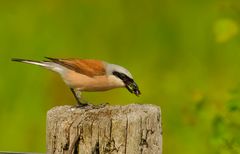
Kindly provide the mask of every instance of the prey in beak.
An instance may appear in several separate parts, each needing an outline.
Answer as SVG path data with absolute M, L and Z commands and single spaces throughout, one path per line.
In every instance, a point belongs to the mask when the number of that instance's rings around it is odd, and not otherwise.
M 134 80 L 123 73 L 118 72 L 114 71 L 113 74 L 114 75 L 119 78 L 124 82 L 125 86 L 130 93 L 133 93 L 137 96 L 139 96 L 141 93 L 137 85 Z
M 137 96 L 139 96 L 141 93 L 136 83 L 134 81 L 128 84 L 126 84 L 126 88 L 127 88 L 129 92 L 133 93 Z

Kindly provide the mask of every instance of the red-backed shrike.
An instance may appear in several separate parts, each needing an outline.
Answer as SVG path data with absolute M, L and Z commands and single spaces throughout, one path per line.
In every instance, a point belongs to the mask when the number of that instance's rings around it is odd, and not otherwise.
M 128 70 L 121 66 L 113 64 L 108 63 L 104 61 L 99 60 L 87 59 L 61 59 L 45 57 L 49 60 L 40 61 L 21 59 L 17 58 L 13 58 L 12 61 L 22 62 L 30 64 L 38 65 L 53 71 L 59 73 L 63 80 L 69 87 L 78 103 L 80 107 L 88 105 L 88 104 L 82 102 L 80 98 L 81 91 L 104 91 L 109 90 L 115 88 L 126 87 L 130 93 L 134 93 L 137 97 L 141 94 L 137 85 L 134 81 L 132 75 Z

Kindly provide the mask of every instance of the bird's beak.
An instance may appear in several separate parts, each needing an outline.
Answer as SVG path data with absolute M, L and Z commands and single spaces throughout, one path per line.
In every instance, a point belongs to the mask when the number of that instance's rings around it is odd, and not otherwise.
M 141 93 L 137 85 L 132 78 L 130 78 L 124 74 L 123 73 L 115 72 L 117 71 L 113 72 L 113 76 L 114 75 L 119 78 L 124 82 L 125 86 L 128 90 L 129 92 L 133 93 L 137 96 L 139 96 Z
M 127 88 L 129 92 L 133 93 L 137 96 L 139 96 L 141 93 L 137 85 L 137 84 L 133 81 L 131 82 L 127 84 L 126 83 L 126 88 Z

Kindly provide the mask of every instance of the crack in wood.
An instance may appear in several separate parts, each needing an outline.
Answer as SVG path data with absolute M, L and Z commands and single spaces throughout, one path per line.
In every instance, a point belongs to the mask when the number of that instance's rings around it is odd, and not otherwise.
M 117 152 L 119 151 L 119 147 L 117 148 L 115 144 L 115 141 L 112 136 L 112 130 L 113 132 L 112 127 L 113 127 L 112 118 L 110 118 L 110 124 L 109 128 L 110 126 L 109 139 L 105 147 L 104 148 L 104 152 L 106 153 L 110 153 L 114 151 L 118 151 Z
M 143 120 L 141 116 L 140 119 L 140 139 L 141 137 L 140 144 L 139 142 L 141 154 L 143 153 L 143 139 L 144 141 L 143 135 L 143 131 L 144 131 L 142 127 Z
M 91 134 L 91 138 L 92 140 L 93 132 L 93 125 L 95 121 L 94 118 L 91 122 L 90 130 Z M 91 140 L 91 142 L 92 142 L 92 141 Z
M 148 133 L 153 134 L 155 132 L 151 129 L 147 129 L 147 136 L 148 134 Z
M 54 128 L 54 132 L 55 134 L 53 136 L 53 142 L 52 140 L 53 144 L 52 142 L 53 146 L 53 153 L 55 153 L 55 152 L 57 148 L 56 149 L 57 137 L 56 135 L 57 131 L 57 123 L 53 126 L 56 126 Z
M 141 141 L 140 146 L 146 146 L 147 149 L 148 147 L 147 139 L 142 138 Z M 143 149 L 143 148 L 142 147 L 142 149 Z
M 55 153 L 56 149 L 56 135 L 53 135 L 53 142 L 52 140 L 53 144 L 52 142 L 53 146 L 53 153 Z
M 100 154 L 99 146 L 99 142 L 97 142 L 94 147 L 92 151 L 92 154 Z
M 70 129 L 72 126 L 74 122 L 73 120 L 70 124 L 69 122 L 69 125 L 66 131 L 67 131 L 67 143 L 64 145 L 63 150 L 67 150 L 65 151 L 69 150 L 70 146 Z M 72 116 L 72 118 L 73 118 L 73 117 Z
M 146 128 L 143 128 L 144 125 L 146 125 L 146 123 L 143 124 L 143 119 L 141 116 L 140 121 L 140 136 L 141 136 L 139 145 L 140 147 L 141 154 L 143 153 L 144 148 L 148 148 L 148 141 L 147 143 L 148 136 L 148 132 Z
M 77 137 L 76 135 L 72 143 L 72 144 L 69 149 L 69 153 L 67 154 L 72 154 L 74 151 L 74 154 L 75 154 L 76 148 L 77 145 L 77 151 L 78 149 L 78 148 L 80 140 L 80 136 L 78 133 Z
M 77 128 L 80 132 L 79 131 L 79 135 L 80 141 L 84 143 L 84 141 L 83 132 L 84 134 L 83 129 L 82 122 L 81 125 L 78 125 Z M 80 128 L 79 129 L 79 127 L 80 127 Z
M 125 154 L 127 154 L 127 145 L 128 131 L 128 116 L 126 114 L 126 124 L 125 133 L 126 131 L 125 136 Z
M 74 154 L 78 154 L 79 152 L 79 147 L 80 137 L 78 137 L 74 145 Z
M 75 154 L 76 149 L 78 152 L 79 150 L 79 145 L 80 141 L 83 142 L 84 142 L 83 134 L 83 130 L 82 123 L 86 118 L 86 111 L 78 120 L 77 118 L 77 122 L 75 121 L 72 123 L 75 123 L 75 122 L 77 123 L 73 126 L 73 124 L 71 126 L 71 127 L 75 127 L 76 127 L 77 133 L 77 137 L 76 135 L 72 143 L 72 146 L 70 146 L 69 154 L 72 154 L 73 151 L 74 153 Z
M 112 118 L 110 118 L 110 141 L 112 138 Z
M 110 153 L 114 151 L 118 152 L 120 147 L 116 147 L 115 140 L 113 139 L 109 141 L 108 141 L 105 148 L 104 149 L 105 154 L 106 153 Z
M 63 150 L 65 150 L 65 151 L 69 149 L 69 143 L 66 143 L 65 145 L 64 143 Z

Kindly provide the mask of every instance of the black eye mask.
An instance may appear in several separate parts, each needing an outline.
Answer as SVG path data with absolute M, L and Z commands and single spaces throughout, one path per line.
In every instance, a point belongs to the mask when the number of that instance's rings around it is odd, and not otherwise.
M 133 79 L 122 73 L 121 73 L 114 71 L 113 74 L 114 75 L 119 78 L 124 82 L 125 86 L 128 90 L 129 92 L 133 93 L 137 96 L 139 96 L 141 93 L 137 85 L 134 81 Z

